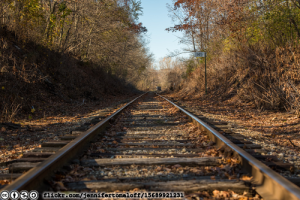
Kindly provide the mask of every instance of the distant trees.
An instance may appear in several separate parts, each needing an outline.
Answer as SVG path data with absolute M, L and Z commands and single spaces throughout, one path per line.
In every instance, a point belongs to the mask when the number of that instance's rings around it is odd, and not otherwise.
M 185 73 L 185 69 L 183 61 L 182 63 L 179 59 L 175 59 L 164 57 L 166 58 L 162 58 L 159 62 L 159 66 L 158 77 L 159 84 L 162 88 L 163 90 L 167 89 L 172 90 L 174 90 L 175 86 L 178 88 L 179 87 L 183 79 Z
M 138 18 L 142 11 L 140 0 L 75 0 L 3 0 L 0 3 L 0 8 L 1 12 L 0 19 L 1 26 L 6 28 L 15 32 L 18 38 L 23 41 L 30 40 L 65 54 L 72 54 L 76 56 L 81 60 L 87 63 L 91 62 L 96 63 L 104 68 L 106 72 L 131 81 L 137 81 L 138 75 L 150 65 L 151 61 L 151 55 L 148 51 L 143 40 L 143 34 L 148 30 L 138 22 Z

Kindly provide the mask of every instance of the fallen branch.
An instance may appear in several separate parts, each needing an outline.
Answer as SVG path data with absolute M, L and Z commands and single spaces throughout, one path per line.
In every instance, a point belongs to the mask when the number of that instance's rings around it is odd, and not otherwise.
M 291 140 L 291 139 L 288 138 L 288 139 L 293 146 L 293 147 L 298 148 L 300 148 L 294 144 Z

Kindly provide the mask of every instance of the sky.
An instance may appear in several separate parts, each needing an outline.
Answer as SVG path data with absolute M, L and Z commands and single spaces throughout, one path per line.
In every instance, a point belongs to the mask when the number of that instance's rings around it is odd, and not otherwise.
M 150 52 L 154 54 L 155 62 L 157 64 L 160 58 L 168 56 L 170 51 L 179 50 L 185 46 L 179 44 L 179 39 L 175 36 L 180 36 L 183 34 L 179 32 L 169 32 L 165 30 L 165 29 L 174 25 L 172 21 L 171 17 L 168 16 L 168 10 L 166 6 L 167 3 L 173 5 L 171 0 L 141 0 L 142 5 L 143 9 L 143 15 L 139 17 L 139 21 L 146 27 L 148 31 L 146 35 L 147 35 L 149 42 L 148 47 L 150 48 Z M 181 57 L 188 57 L 190 54 L 183 55 L 182 53 Z

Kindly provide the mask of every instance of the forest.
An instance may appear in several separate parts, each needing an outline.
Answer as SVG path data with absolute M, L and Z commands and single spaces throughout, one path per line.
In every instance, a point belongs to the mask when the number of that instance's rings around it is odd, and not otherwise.
M 148 30 L 138 21 L 142 11 L 141 2 L 137 0 L 103 0 L 99 1 L 55 0 L 3 0 L 0 4 L 1 15 L 0 20 L 0 50 L 1 56 L 0 80 L 1 120 L 11 121 L 19 111 L 31 114 L 31 109 L 38 111 L 51 100 L 72 104 L 80 104 L 85 101 L 105 100 L 105 94 L 113 98 L 117 95 L 133 93 L 139 90 L 153 90 L 160 85 L 165 91 L 176 92 L 187 99 L 191 97 L 216 98 L 222 101 L 231 100 L 237 103 L 250 103 L 260 110 L 279 110 L 292 111 L 298 114 L 300 109 L 299 100 L 299 72 L 300 2 L 296 0 L 174 0 L 172 4 L 167 5 L 174 26 L 166 27 L 166 31 L 184 33 L 179 42 L 186 48 L 171 53 L 154 65 L 153 56 L 148 48 L 145 34 Z M 207 68 L 208 94 L 205 95 L 205 79 L 204 58 L 195 58 L 192 52 L 206 52 Z M 186 59 L 180 56 L 187 53 L 192 55 Z
M 300 15 L 300 1 L 294 0 L 177 0 L 168 6 L 169 13 L 173 20 L 174 26 L 165 29 L 170 32 L 181 32 L 185 35 L 180 39 L 180 43 L 185 44 L 186 48 L 171 53 L 168 57 L 161 59 L 158 65 L 160 77 L 155 81 L 170 92 L 176 92 L 187 99 L 194 97 L 205 97 L 216 98 L 221 101 L 232 100 L 236 103 L 250 103 L 260 110 L 275 110 L 292 111 L 299 114 L 299 85 L 299 63 Z M 208 95 L 205 95 L 204 58 L 195 58 L 192 52 L 207 52 L 207 67 Z M 184 53 L 189 53 L 193 55 L 187 59 L 179 57 Z
M 140 82 L 144 74 L 145 69 L 151 65 L 152 56 L 147 47 L 147 43 L 144 37 L 147 30 L 139 21 L 142 10 L 140 1 L 130 0 L 103 0 L 99 1 L 83 0 L 1 0 L 0 5 L 0 115 L 2 121 L 10 121 L 19 113 L 25 113 L 26 117 L 33 118 L 33 112 L 45 115 L 52 109 L 45 109 L 53 102 L 63 102 L 74 106 L 89 101 L 106 100 L 111 97 L 133 93 L 137 91 L 136 87 Z

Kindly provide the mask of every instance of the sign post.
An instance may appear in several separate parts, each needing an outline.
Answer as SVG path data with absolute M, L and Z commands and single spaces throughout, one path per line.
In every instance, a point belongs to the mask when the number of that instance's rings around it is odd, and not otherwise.
M 204 57 L 205 59 L 205 94 L 207 94 L 207 82 L 206 67 L 206 52 L 195 52 L 194 55 L 196 57 Z

